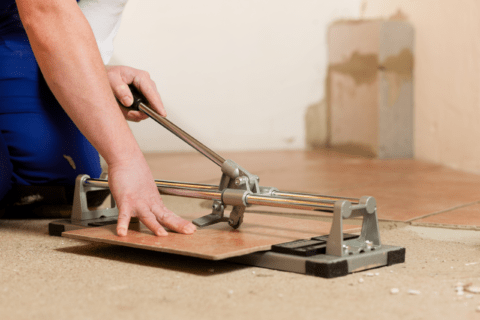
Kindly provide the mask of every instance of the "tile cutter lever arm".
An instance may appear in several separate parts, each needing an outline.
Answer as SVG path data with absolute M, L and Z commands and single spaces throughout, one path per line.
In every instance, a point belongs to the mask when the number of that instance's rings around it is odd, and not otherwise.
M 157 112 L 150 107 L 147 101 L 143 95 L 131 84 L 129 87 L 133 95 L 133 105 L 127 108 L 132 110 L 140 111 L 144 113 L 182 140 L 191 146 L 206 157 L 216 164 L 221 167 L 226 160 L 222 157 L 190 135 L 177 126 L 173 123 L 164 117 L 160 116 Z
M 161 116 L 149 106 L 148 101 L 133 85 L 129 85 L 130 89 L 133 95 L 133 103 L 129 108 L 134 110 L 141 111 L 202 154 L 216 164 L 221 167 L 222 175 L 218 190 L 222 191 L 227 189 L 242 190 L 244 191 L 234 191 L 230 196 L 236 199 L 240 197 L 240 201 L 234 206 L 229 219 L 223 218 L 223 212 L 225 208 L 225 203 L 220 199 L 214 201 L 212 214 L 192 221 L 198 226 L 207 226 L 218 222 L 227 221 L 233 228 L 237 228 L 242 224 L 246 203 L 243 199 L 246 193 L 251 193 L 260 194 L 259 180 L 258 176 L 252 174 L 247 171 L 231 160 L 226 160 L 167 119 Z M 273 190 L 273 188 L 263 188 L 263 193 Z M 229 197 L 227 195 L 221 197 Z

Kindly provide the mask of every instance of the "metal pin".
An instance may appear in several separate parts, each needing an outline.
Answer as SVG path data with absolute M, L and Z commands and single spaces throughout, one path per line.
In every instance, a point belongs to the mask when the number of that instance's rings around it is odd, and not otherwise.
M 235 184 L 236 186 L 240 186 L 247 183 L 248 179 L 248 178 L 243 176 L 241 177 L 237 177 L 235 180 Z

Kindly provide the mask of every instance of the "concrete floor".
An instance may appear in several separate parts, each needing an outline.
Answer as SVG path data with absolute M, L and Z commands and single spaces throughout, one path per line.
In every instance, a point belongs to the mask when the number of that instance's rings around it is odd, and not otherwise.
M 470 226 L 471 230 L 448 224 L 441 228 L 412 225 L 414 221 L 396 221 L 384 219 L 380 222 L 382 243 L 407 247 L 406 263 L 362 272 L 331 280 L 296 274 L 239 265 L 222 261 L 216 262 L 103 244 L 94 244 L 49 236 L 47 230 L 49 219 L 32 220 L 0 220 L 0 319 L 247 319 L 373 319 L 476 319 L 480 318 L 480 233 Z M 204 210 L 206 205 L 204 201 L 164 196 L 165 204 L 178 213 Z M 302 215 L 292 212 L 290 216 L 305 219 L 329 219 L 321 216 Z

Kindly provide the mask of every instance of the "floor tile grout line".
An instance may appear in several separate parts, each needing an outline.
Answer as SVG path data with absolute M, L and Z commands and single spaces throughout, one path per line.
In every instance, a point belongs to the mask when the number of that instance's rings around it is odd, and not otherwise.
M 418 223 L 412 222 L 414 223 L 410 224 L 411 226 L 422 227 L 428 227 L 439 228 L 457 230 L 472 230 L 476 231 L 480 230 L 480 226 L 471 225 L 453 224 L 446 224 L 436 223 L 420 222 L 416 222 Z
M 410 219 L 405 221 L 406 222 L 412 222 L 432 216 L 448 212 L 463 208 L 478 204 L 480 204 L 480 201 L 477 201 L 473 202 L 461 205 L 447 209 L 433 213 L 428 214 Z

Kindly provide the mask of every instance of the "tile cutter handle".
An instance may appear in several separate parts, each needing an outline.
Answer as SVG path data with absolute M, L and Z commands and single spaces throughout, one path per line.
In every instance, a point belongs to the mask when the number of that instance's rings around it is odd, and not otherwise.
M 128 85 L 133 95 L 133 102 L 132 106 L 126 108 L 142 112 L 144 113 L 175 135 L 191 146 L 220 167 L 223 165 L 226 160 L 222 157 L 209 148 L 187 133 L 173 123 L 167 119 L 161 116 L 154 110 L 150 107 L 148 102 L 144 96 L 132 85 Z
M 219 186 L 219 191 L 223 191 L 227 189 L 239 189 L 245 191 L 233 191 L 232 197 L 236 199 L 239 193 L 259 193 L 260 189 L 258 176 L 252 174 L 231 160 L 226 160 L 177 126 L 173 123 L 160 115 L 154 110 L 150 106 L 145 96 L 132 85 L 128 85 L 133 95 L 133 102 L 129 109 L 143 112 L 158 123 L 202 154 L 220 167 L 222 172 L 222 176 Z M 215 200 L 213 207 L 213 213 L 207 220 L 203 219 L 193 221 L 197 226 L 211 224 L 228 220 L 223 218 L 223 212 L 225 208 L 223 201 Z M 234 205 L 228 222 L 232 227 L 237 228 L 241 225 L 246 204 L 243 200 Z

